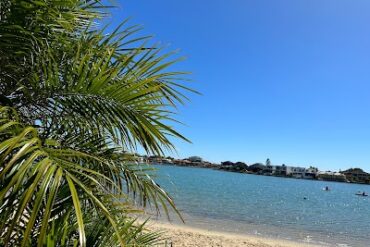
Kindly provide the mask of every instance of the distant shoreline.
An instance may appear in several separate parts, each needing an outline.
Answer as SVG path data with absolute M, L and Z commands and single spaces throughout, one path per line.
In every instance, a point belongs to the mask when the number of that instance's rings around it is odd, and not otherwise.
M 178 163 L 161 162 L 156 161 L 154 162 L 145 162 L 154 165 L 162 165 L 171 166 L 186 167 L 197 168 L 210 169 L 224 172 L 228 172 L 253 175 L 264 176 L 274 177 L 285 178 L 299 179 L 315 181 L 332 182 L 342 183 L 353 184 L 370 185 L 370 183 L 359 182 L 355 182 L 346 180 L 346 181 L 341 180 L 329 179 L 328 180 L 315 178 L 301 178 L 289 176 L 275 175 L 270 174 L 256 173 L 247 171 L 239 170 L 222 169 L 221 165 L 217 164 L 197 162 L 196 163 L 176 164 Z

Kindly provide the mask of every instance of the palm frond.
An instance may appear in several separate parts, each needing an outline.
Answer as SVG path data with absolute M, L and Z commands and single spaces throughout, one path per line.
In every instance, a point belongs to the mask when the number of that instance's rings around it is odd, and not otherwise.
M 137 214 L 149 207 L 167 213 L 171 207 L 179 214 L 172 199 L 150 176 L 151 167 L 135 163 L 129 158 L 140 146 L 149 154 L 161 155 L 175 148 L 171 141 L 173 137 L 188 141 L 185 137 L 178 133 L 173 125 L 176 121 L 177 107 L 188 100 L 187 92 L 196 92 L 184 85 L 187 73 L 171 70 L 173 64 L 183 59 L 153 44 L 150 37 L 139 35 L 140 28 L 125 21 L 109 34 L 109 27 L 99 28 L 96 21 L 106 16 L 110 7 L 100 0 L 69 0 L 61 1 L 39 0 L 2 0 L 0 4 L 0 243 L 6 246 L 103 246 L 134 245 L 156 243 L 158 235 L 144 230 L 144 225 L 135 220 Z M 102 222 L 102 227 L 94 227 L 97 221 Z
M 38 243 L 44 243 L 52 225 L 61 219 L 66 220 L 65 215 L 74 217 L 76 221 L 80 246 L 86 246 L 85 220 L 86 210 L 100 218 L 108 221 L 116 236 L 117 240 L 123 247 L 127 242 L 127 236 L 121 234 L 122 223 L 119 216 L 132 210 L 128 205 L 138 197 L 143 204 L 154 201 L 156 209 L 163 208 L 167 209 L 167 205 L 175 207 L 172 200 L 147 174 L 146 169 L 138 169 L 138 165 L 130 165 L 125 161 L 123 153 L 117 153 L 115 148 L 102 147 L 103 143 L 100 139 L 100 145 L 92 146 L 100 151 L 96 153 L 91 153 L 70 149 L 64 149 L 54 140 L 41 140 L 36 129 L 32 127 L 26 127 L 12 119 L 18 118 L 9 108 L 0 108 L 1 116 L 0 135 L 1 139 L 0 150 L 0 197 L 1 237 L 7 243 L 17 243 L 21 246 L 27 246 L 32 244 L 32 236 L 38 236 Z M 78 145 L 81 150 L 92 151 L 86 141 Z M 125 181 L 127 192 L 123 191 L 122 182 Z M 90 140 L 88 143 L 98 143 L 98 140 Z M 67 210 L 73 208 L 72 214 Z M 77 139 L 75 137 L 72 142 L 76 143 Z M 11 112 L 12 117 L 8 118 Z M 133 199 L 130 195 L 135 195 Z M 18 233 L 20 228 L 22 233 Z

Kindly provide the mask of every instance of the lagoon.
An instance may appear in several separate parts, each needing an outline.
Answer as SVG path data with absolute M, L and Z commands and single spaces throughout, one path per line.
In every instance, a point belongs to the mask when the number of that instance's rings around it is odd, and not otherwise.
M 361 197 L 354 195 L 358 191 L 365 191 L 370 192 L 370 186 L 366 185 L 339 183 L 263 176 L 226 172 L 208 169 L 159 165 L 154 166 L 158 169 L 155 173 L 155 179 L 164 189 L 170 193 L 184 217 L 187 225 L 205 229 L 229 232 L 240 234 L 251 234 L 274 238 L 278 238 L 324 245 L 325 246 L 369 246 L 370 240 L 370 197 Z M 327 191 L 322 190 L 325 186 L 329 186 L 331 190 Z M 173 221 L 179 221 L 173 216 Z

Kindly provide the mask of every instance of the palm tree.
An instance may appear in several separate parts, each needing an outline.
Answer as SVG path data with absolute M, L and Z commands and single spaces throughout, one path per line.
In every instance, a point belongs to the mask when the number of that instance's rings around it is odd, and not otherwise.
M 2 0 L 0 4 L 0 246 L 138 246 L 158 243 L 159 235 L 145 230 L 145 223 L 138 223 L 135 216 L 148 206 L 168 213 L 169 206 L 177 212 L 174 203 L 167 193 L 147 174 L 153 168 L 132 162 L 132 155 L 140 145 L 148 154 L 163 155 L 165 151 L 175 149 L 170 138 L 174 137 L 188 140 L 171 127 L 176 107 L 187 99 L 184 94 L 190 90 L 181 83 L 185 73 L 169 70 L 178 59 L 171 59 L 173 53 L 167 53 L 159 47 L 151 46 L 148 38 L 136 35 L 139 29 L 124 22 L 108 35 L 107 28 L 99 28 L 95 21 L 107 16 L 107 7 L 100 0 Z

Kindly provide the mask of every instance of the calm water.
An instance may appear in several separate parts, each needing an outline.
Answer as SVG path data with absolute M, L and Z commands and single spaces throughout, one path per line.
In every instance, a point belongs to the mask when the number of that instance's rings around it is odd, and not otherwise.
M 157 165 L 158 170 L 156 180 L 172 195 L 178 207 L 182 212 L 188 225 L 200 227 L 207 229 L 226 231 L 242 234 L 255 234 L 270 237 L 275 237 L 315 243 L 331 246 L 370 246 L 370 197 L 361 197 L 354 195 L 357 191 L 365 191 L 370 192 L 370 186 L 350 184 L 292 179 L 251 175 L 217 171 L 209 169 Z M 322 190 L 327 184 L 332 190 L 328 192 Z

